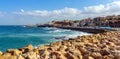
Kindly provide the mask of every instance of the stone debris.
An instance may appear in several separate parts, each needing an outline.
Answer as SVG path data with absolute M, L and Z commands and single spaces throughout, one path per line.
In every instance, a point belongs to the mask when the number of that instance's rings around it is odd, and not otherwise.
M 10 49 L 8 50 L 4 53 L 0 51 L 0 59 L 120 59 L 120 31 L 110 31 L 112 32 L 107 32 L 103 33 L 90 35 L 78 37 L 73 39 L 61 41 L 60 42 L 52 43 L 49 45 L 41 46 L 37 48 L 34 48 L 31 44 L 23 48 L 17 49 Z

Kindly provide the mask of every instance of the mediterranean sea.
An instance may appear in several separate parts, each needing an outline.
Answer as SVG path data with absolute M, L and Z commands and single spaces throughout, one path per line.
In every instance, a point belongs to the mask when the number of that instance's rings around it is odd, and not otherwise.
M 27 45 L 31 44 L 35 47 L 48 44 L 52 42 L 61 41 L 61 39 L 65 39 L 72 38 L 79 36 L 85 35 L 89 35 L 89 33 L 82 32 L 78 31 L 68 30 L 56 28 L 41 27 L 37 28 L 31 28 L 23 26 L 0 26 L 0 50 L 4 52 L 8 49 L 14 49 L 21 48 Z

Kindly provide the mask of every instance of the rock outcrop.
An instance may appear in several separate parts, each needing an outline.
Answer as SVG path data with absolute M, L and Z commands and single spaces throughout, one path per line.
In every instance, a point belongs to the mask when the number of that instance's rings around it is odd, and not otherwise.
M 120 31 L 114 31 L 110 32 L 106 32 L 104 33 L 91 35 L 78 37 L 73 39 L 63 41 L 54 43 L 52 43 L 49 45 L 42 46 L 37 48 L 35 48 L 31 45 L 29 45 L 26 47 L 18 49 L 10 49 L 8 50 L 4 53 L 0 52 L 0 59 L 120 59 Z

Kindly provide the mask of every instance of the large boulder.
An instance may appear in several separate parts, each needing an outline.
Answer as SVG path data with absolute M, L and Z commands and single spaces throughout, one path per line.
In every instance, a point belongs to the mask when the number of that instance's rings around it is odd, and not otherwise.
M 6 58 L 8 59 L 17 59 L 17 56 L 12 55 L 8 57 Z
M 2 55 L 3 54 L 0 50 L 0 55 Z
M 44 50 L 39 50 L 39 54 L 41 59 L 48 59 L 49 57 L 50 52 L 47 52 L 49 51 L 42 49 Z
M 24 53 L 28 52 L 33 51 L 34 48 L 31 44 L 21 49 L 23 52 Z
M 19 59 L 25 59 L 23 56 L 19 55 L 18 58 Z
M 17 56 L 13 55 L 10 54 L 12 53 L 5 53 L 4 56 L 3 54 L 1 59 L 3 58 L 4 59 L 17 59 Z
M 62 55 L 61 52 L 55 51 L 50 53 L 50 57 L 48 58 L 55 59 L 66 59 L 63 53 Z
M 73 55 L 70 53 L 66 53 L 65 56 L 67 59 L 78 59 L 78 57 Z
M 21 51 L 17 49 L 11 49 L 7 50 L 7 53 L 11 53 L 11 55 L 18 55 L 22 54 L 22 51 Z
M 33 50 L 34 48 L 32 45 L 32 44 L 28 45 L 26 48 L 30 49 L 28 50 Z
M 0 54 L 0 59 L 5 59 L 5 57 L 1 55 Z
M 101 54 L 97 52 L 93 52 L 92 54 L 91 52 L 91 56 L 96 59 L 102 59 L 102 55 Z
M 40 56 L 38 55 L 34 52 L 28 52 L 24 54 L 23 53 L 23 57 L 26 59 L 40 59 Z

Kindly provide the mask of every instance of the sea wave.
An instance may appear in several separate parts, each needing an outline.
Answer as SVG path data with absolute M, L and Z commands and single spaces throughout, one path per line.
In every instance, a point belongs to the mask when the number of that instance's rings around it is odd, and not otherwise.
M 58 29 L 58 28 L 46 27 L 42 28 L 45 30 L 53 30 Z
M 81 32 L 74 32 L 74 33 L 70 35 L 66 35 L 70 38 L 75 38 L 79 36 L 90 35 L 92 35 L 87 33 Z
M 21 27 L 18 27 L 20 26 L 14 27 L 15 26 L 11 27 L 12 26 L 8 27 L 1 27 L 0 34 L 0 39 L 1 43 L 0 47 L 3 47 L 1 48 L 0 49 L 4 51 L 10 47 L 11 48 L 16 48 L 16 45 L 13 44 L 17 44 L 22 47 L 23 46 L 25 46 L 27 44 L 33 44 L 34 46 L 41 45 L 45 44 L 45 45 L 50 43 L 52 42 L 61 41 L 61 39 L 64 39 L 73 38 L 81 35 L 85 35 L 87 33 L 82 33 L 78 31 L 68 30 L 56 28 L 47 28 L 49 27 L 44 28 L 38 27 L 40 28 L 31 28 L 23 27 L 25 28 Z M 56 36 L 56 38 L 59 37 L 60 39 L 60 40 L 55 39 Z M 8 45 L 7 47 L 5 46 L 4 45 L 5 42 L 7 46 Z M 6 49 L 1 49 L 4 48 Z
M 14 37 L 20 38 L 33 37 L 49 37 L 58 38 L 56 37 L 60 38 L 61 36 L 61 39 L 65 38 L 63 39 L 70 38 L 74 38 L 78 36 L 89 35 L 88 33 L 77 31 L 67 30 L 61 29 L 57 29 L 55 30 L 45 31 L 48 33 L 25 33 L 17 34 L 19 33 L 15 34 L 8 34 L 2 35 L 1 33 L 0 38 L 9 37 L 11 37 L 16 38 Z
M 72 31 L 70 30 L 65 30 L 61 29 L 57 29 L 55 30 L 47 32 L 50 33 L 56 33 L 65 32 Z
M 20 37 L 18 38 L 25 37 L 35 37 L 48 36 L 52 36 L 48 34 L 10 34 L 8 35 L 3 35 L 5 36 L 1 35 L 0 38 L 7 37 Z
M 79 36 L 87 35 L 91 35 L 92 34 L 82 32 L 74 31 L 72 31 L 71 34 L 66 34 L 58 35 L 54 36 L 54 39 L 61 40 L 68 40 L 70 38 L 75 38 Z

